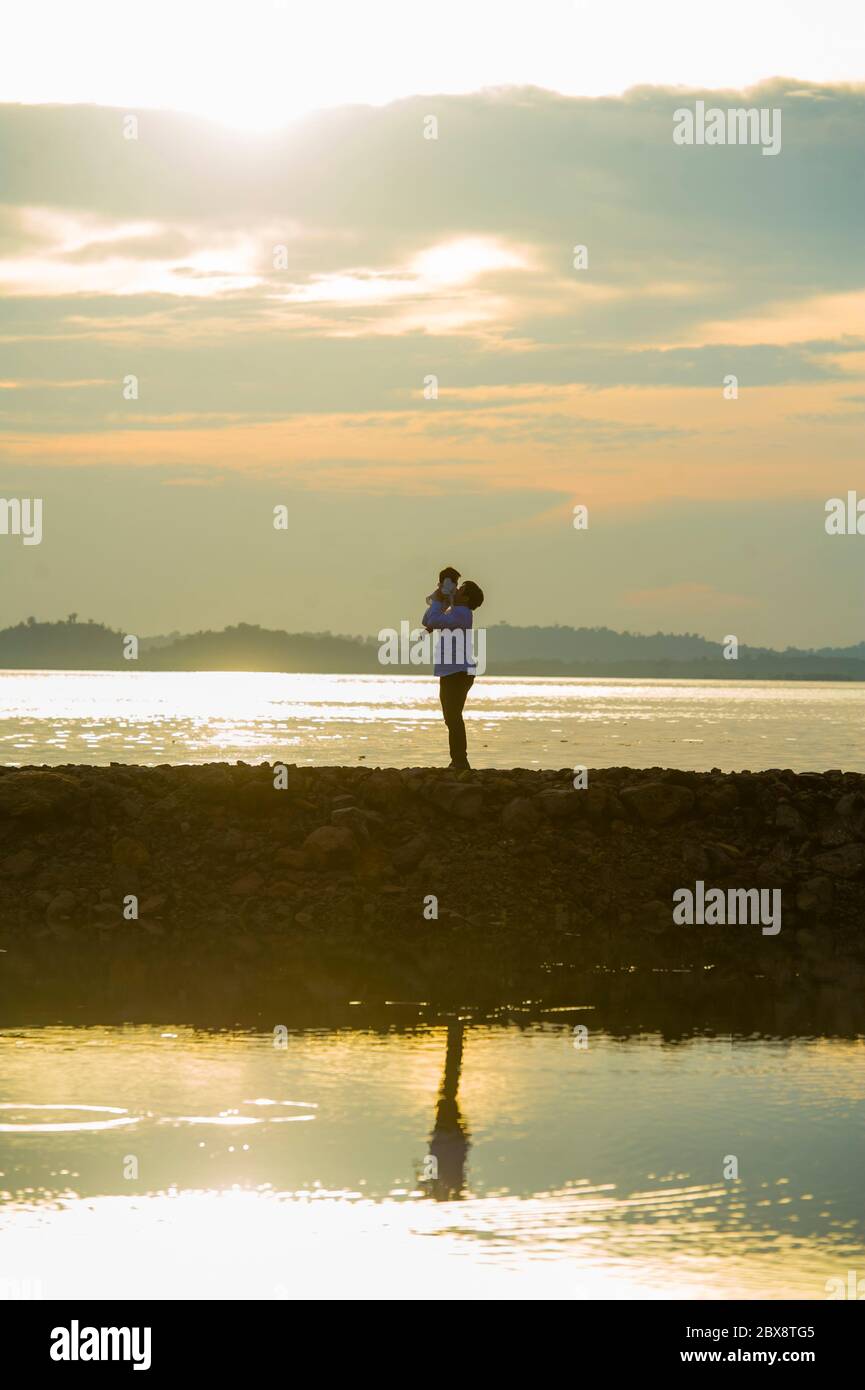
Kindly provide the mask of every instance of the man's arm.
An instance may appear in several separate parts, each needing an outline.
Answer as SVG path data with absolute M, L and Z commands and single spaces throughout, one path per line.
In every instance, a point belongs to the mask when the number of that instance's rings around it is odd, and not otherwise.
M 445 606 L 443 602 L 434 595 L 431 595 L 429 601 L 428 606 L 421 621 L 421 625 L 428 631 L 432 631 L 438 619 L 440 619 L 445 610 Z
M 470 611 L 461 606 L 454 608 L 446 609 L 444 604 L 438 600 L 434 600 L 429 606 L 422 620 L 422 625 L 428 632 L 437 629 L 464 629 L 472 626 Z

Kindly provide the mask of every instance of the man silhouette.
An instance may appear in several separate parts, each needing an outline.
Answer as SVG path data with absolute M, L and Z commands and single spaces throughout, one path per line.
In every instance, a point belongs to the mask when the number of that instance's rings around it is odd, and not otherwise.
M 437 645 L 434 674 L 439 677 L 440 701 L 449 736 L 450 768 L 468 769 L 466 733 L 463 718 L 463 710 L 467 696 L 474 682 L 477 665 L 472 646 L 473 613 L 484 601 L 484 593 L 474 581 L 466 580 L 452 594 L 448 594 L 441 583 L 431 598 L 421 623 L 427 631 L 442 633 Z

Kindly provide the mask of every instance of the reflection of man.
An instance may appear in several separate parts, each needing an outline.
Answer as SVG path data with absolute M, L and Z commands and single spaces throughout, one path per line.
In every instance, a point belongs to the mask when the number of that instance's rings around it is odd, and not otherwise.
M 465 1180 L 465 1168 L 469 1145 L 468 1135 L 464 1125 L 457 1098 L 462 1058 L 464 1027 L 459 1020 L 449 1023 L 444 1074 L 440 1089 L 433 1132 L 430 1139 L 429 1152 L 421 1182 L 425 1184 L 428 1195 L 439 1201 L 455 1200 L 461 1196 Z

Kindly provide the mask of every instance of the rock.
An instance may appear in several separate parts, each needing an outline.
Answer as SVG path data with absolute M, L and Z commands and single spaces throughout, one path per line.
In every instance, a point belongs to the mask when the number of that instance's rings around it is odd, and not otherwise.
M 865 796 L 861 793 L 847 793 L 839 798 L 835 806 L 835 813 L 838 817 L 862 819 L 865 815 Z
M 504 827 L 509 831 L 529 834 L 539 823 L 539 815 L 531 799 L 521 797 L 517 797 L 507 803 L 502 812 L 501 818 Z
M 865 844 L 851 843 L 836 848 L 815 856 L 813 866 L 833 878 L 854 879 L 865 870 Z
M 782 801 L 777 804 L 774 818 L 775 824 L 778 828 L 794 834 L 805 834 L 805 823 L 799 811 L 788 801 Z
M 153 915 L 159 912 L 166 904 L 168 899 L 166 894 L 155 894 L 143 900 L 140 904 L 140 915 Z
M 709 847 L 703 847 L 691 842 L 684 845 L 682 851 L 682 859 L 686 872 L 693 878 L 705 878 L 710 871 L 710 856 Z
M 799 910 L 805 912 L 815 911 L 820 913 L 828 911 L 832 905 L 834 890 L 831 880 L 824 876 L 815 876 L 803 882 L 797 892 L 796 905 Z
M 46 910 L 46 918 L 49 923 L 54 924 L 65 920 L 76 907 L 76 895 L 69 890 L 63 890 L 53 897 Z
M 149 862 L 150 856 L 148 849 L 143 843 L 130 837 L 122 837 L 112 845 L 112 859 L 117 868 L 123 870 L 136 871 Z
M 719 842 L 706 844 L 705 849 L 709 872 L 725 874 L 729 873 L 737 868 L 742 856 L 740 851 L 735 847 Z
M 236 897 L 245 897 L 253 895 L 261 891 L 264 881 L 260 873 L 254 872 L 237 879 L 230 887 L 229 892 Z
M 615 792 L 591 779 L 586 790 L 575 791 L 575 795 L 582 797 L 586 816 L 593 827 L 597 828 L 625 817 L 625 808 Z
M 270 883 L 267 888 L 265 895 L 267 898 L 276 901 L 295 896 L 294 891 L 300 880 L 293 878 L 280 878 Z
M 461 820 L 470 821 L 478 819 L 483 811 L 483 797 L 479 788 L 467 785 L 460 785 L 455 788 L 451 804 L 451 813 Z
M 366 842 L 370 836 L 370 828 L 377 823 L 381 824 L 381 817 L 377 813 L 362 809 L 353 805 L 338 808 L 332 812 L 331 821 L 332 826 L 347 828 L 359 841 Z
M 36 854 L 32 850 L 24 849 L 7 857 L 0 865 L 0 875 L 16 879 L 28 876 L 35 867 L 38 862 Z
M 394 866 L 399 872 L 406 872 L 416 867 L 422 860 L 427 852 L 428 844 L 428 837 L 423 835 L 417 835 L 393 851 L 392 858 Z
M 195 775 L 191 780 L 192 792 L 198 800 L 209 803 L 220 803 L 226 801 L 232 794 L 234 786 L 229 768 L 219 764 L 210 764 L 194 768 Z
M 689 788 L 673 783 L 652 782 L 624 788 L 620 794 L 623 804 L 646 825 L 655 826 L 664 825 L 692 810 L 694 806 L 694 794 Z
M 819 834 L 819 843 L 826 849 L 865 839 L 862 830 L 854 820 L 837 818 L 823 827 Z
M 309 855 L 304 851 L 291 848 L 281 848 L 274 856 L 275 862 L 280 865 L 302 871 L 309 867 Z
M 711 847 L 721 852 L 734 860 L 740 860 L 743 856 L 743 851 L 736 846 L 723 841 L 713 842 Z
M 860 793 L 847 793 L 835 803 L 833 818 L 821 829 L 820 840 L 823 845 L 830 847 L 857 841 L 865 841 L 865 797 Z
M 257 818 L 276 816 L 291 812 L 293 808 L 293 798 L 288 788 L 276 788 L 272 781 L 255 778 L 244 782 L 235 792 L 234 801 L 239 814 Z
M 770 858 L 759 863 L 756 870 L 756 880 L 759 885 L 765 887 L 776 887 L 791 882 L 794 876 L 793 869 L 788 861 L 776 858 Z
M 580 805 L 579 798 L 584 793 L 573 789 L 569 790 L 549 789 L 539 793 L 532 799 L 535 805 L 547 819 L 556 821 L 574 818 L 579 813 Z
M 43 823 L 70 811 L 83 800 L 83 789 L 74 778 L 50 771 L 17 771 L 0 779 L 0 820 L 25 820 L 34 823 Z
M 395 877 L 395 872 L 389 851 L 384 846 L 370 842 L 359 847 L 358 857 L 355 862 L 354 869 L 358 879 L 372 884 Z M 351 866 L 336 861 L 327 867 L 336 872 L 346 870 Z
M 464 820 L 472 820 L 479 817 L 483 808 L 483 796 L 480 787 L 449 778 L 447 780 L 437 781 L 430 790 L 429 799 L 449 816 L 454 816 Z
M 406 794 L 404 783 L 399 770 L 393 768 L 387 769 L 375 768 L 365 779 L 363 785 L 363 797 L 371 803 L 391 812 Z
M 349 829 L 341 826 L 326 825 L 320 827 L 309 834 L 303 843 L 303 848 L 308 851 L 313 860 L 319 863 L 349 862 L 354 860 L 357 850 L 357 842 Z
M 723 816 L 730 813 L 738 807 L 740 799 L 736 786 L 731 782 L 724 782 L 719 784 L 701 787 L 697 795 L 698 804 L 701 814 L 715 816 Z

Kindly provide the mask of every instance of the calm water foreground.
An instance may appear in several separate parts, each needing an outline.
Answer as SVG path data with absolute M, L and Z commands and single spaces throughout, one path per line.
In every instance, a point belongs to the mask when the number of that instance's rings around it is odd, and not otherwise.
M 128 762 L 285 761 L 301 764 L 442 765 L 448 762 L 436 686 L 429 677 L 208 673 L 0 672 L 0 763 Z M 669 766 L 693 770 L 787 767 L 797 770 L 865 770 L 864 684 L 860 683 L 521 679 L 483 677 L 477 679 L 466 712 L 471 758 L 478 767 Z
M 0 1122 L 0 1293 L 7 1297 L 328 1298 L 826 1298 L 826 1280 L 865 1274 L 861 1165 L 865 1112 L 865 1040 L 697 1037 L 672 1043 L 650 1034 L 617 1039 L 594 1027 L 592 1011 L 573 1009 L 525 1027 L 418 1022 L 402 1029 L 248 1033 L 204 1032 L 182 1027 L 45 1027 L 0 1033 L 0 1070 L 5 1080 Z M 738 1160 L 738 1180 L 723 1176 L 732 1155 Z

